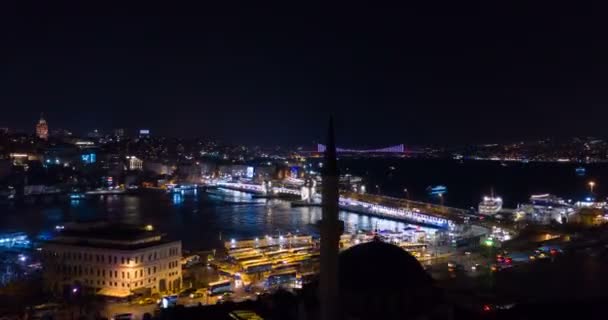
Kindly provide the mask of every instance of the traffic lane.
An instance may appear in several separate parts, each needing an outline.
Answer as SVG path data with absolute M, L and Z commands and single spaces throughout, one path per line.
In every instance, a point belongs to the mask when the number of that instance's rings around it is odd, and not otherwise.
M 145 313 L 149 313 L 153 315 L 156 308 L 156 304 L 140 305 L 131 304 L 127 303 L 106 303 L 103 308 L 101 314 L 109 319 L 117 314 L 132 313 L 136 319 L 141 319 Z

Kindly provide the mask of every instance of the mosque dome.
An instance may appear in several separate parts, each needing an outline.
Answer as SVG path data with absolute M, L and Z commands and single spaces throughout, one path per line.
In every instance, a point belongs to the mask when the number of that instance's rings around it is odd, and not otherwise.
M 350 247 L 339 255 L 339 281 L 342 310 L 346 319 L 378 319 L 397 315 L 404 319 L 413 318 L 432 309 L 434 293 L 433 281 L 414 257 L 400 247 L 379 241 L 374 241 Z

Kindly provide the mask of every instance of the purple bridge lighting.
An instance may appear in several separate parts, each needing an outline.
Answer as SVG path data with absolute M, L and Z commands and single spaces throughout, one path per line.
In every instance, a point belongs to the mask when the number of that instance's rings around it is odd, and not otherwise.
M 401 145 L 397 145 L 384 148 L 374 149 L 364 149 L 362 150 L 356 149 L 336 148 L 336 151 L 340 153 L 405 153 L 405 148 L 403 144 L 399 144 Z M 326 151 L 326 146 L 322 144 L 317 144 L 317 152 L 322 153 Z

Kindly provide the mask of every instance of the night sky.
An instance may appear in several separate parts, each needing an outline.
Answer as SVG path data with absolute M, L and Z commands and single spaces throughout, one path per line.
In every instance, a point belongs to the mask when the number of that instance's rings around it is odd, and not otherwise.
M 262 7 L 233 3 L 229 6 L 186 6 L 154 6 L 151 1 L 125 6 L 94 6 L 92 1 L 75 1 L 66 6 L 54 1 L 39 1 L 29 7 L 22 1 L 7 1 L 0 3 L 0 126 L 32 131 L 40 112 L 44 112 L 51 128 L 63 127 L 81 134 L 93 128 L 150 128 L 155 135 L 215 137 L 230 143 L 309 145 L 321 137 L 329 113 L 336 115 L 339 144 L 346 146 L 381 146 L 397 143 L 468 143 L 518 140 L 548 136 L 559 137 L 590 135 L 605 137 L 608 112 L 608 29 L 601 9 L 575 0 L 562 7 L 559 2 L 527 1 L 445 1 L 405 1 L 405 7 L 376 7 L 355 5 L 315 6 L 305 1 L 286 1 L 283 7 Z

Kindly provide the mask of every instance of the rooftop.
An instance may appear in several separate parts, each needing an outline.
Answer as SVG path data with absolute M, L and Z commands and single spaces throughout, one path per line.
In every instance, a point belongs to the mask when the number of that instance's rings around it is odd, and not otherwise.
M 153 226 L 141 226 L 110 223 L 101 221 L 99 222 L 80 222 L 67 224 L 58 228 L 58 234 L 51 240 L 46 242 L 57 244 L 85 246 L 100 248 L 123 249 L 132 250 L 170 242 L 169 240 L 165 239 L 163 234 L 154 230 Z

